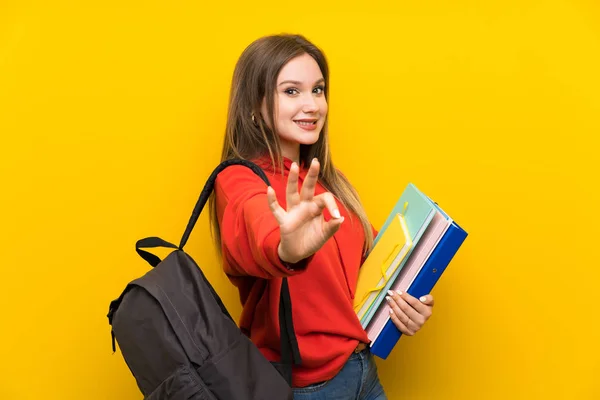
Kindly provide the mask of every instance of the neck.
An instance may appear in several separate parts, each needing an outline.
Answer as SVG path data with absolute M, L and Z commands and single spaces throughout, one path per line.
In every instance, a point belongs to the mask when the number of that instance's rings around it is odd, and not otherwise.
M 281 146 L 282 156 L 286 158 L 290 159 L 298 164 L 299 164 L 300 144 L 298 143 L 283 141 L 281 141 Z

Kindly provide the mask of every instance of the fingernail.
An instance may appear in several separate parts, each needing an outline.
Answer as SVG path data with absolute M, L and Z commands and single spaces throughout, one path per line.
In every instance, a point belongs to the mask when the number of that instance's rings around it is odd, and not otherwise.
M 394 296 L 395 294 L 392 290 L 388 290 L 388 292 L 387 292 L 390 296 Z
M 420 301 L 423 302 L 425 302 L 427 298 L 425 297 L 427 296 L 422 296 L 421 298 L 420 296 Z
M 403 292 L 398 290 L 398 292 L 397 290 L 398 295 L 402 295 L 403 293 Z
M 340 213 L 338 209 L 334 209 L 332 213 L 333 217 L 337 219 L 337 218 L 341 218 L 341 217 Z
M 393 309 L 390 309 L 389 312 L 390 315 L 393 315 L 394 313 Z
M 386 296 L 386 300 L 389 302 L 391 302 L 391 300 L 392 300 L 390 296 Z

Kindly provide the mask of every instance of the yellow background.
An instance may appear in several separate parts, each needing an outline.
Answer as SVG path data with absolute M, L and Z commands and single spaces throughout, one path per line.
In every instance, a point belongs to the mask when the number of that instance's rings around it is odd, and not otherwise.
M 598 258 L 598 136 L 600 129 L 600 6 L 596 0 L 509 0 L 484 2 L 435 0 L 427 2 L 349 3 L 345 5 L 295 2 L 211 2 L 210 9 L 198 2 L 111 1 L 107 2 L 20 1 L 0 3 L 0 240 L 2 251 L 0 399 L 140 399 L 140 395 L 120 353 L 111 354 L 107 304 L 132 280 L 149 269 L 133 250 L 136 239 L 154 235 L 178 242 L 203 182 L 218 161 L 223 134 L 229 85 L 235 61 L 245 46 L 261 35 L 285 31 L 302 33 L 325 49 L 331 65 L 330 129 L 335 162 L 353 181 L 375 226 L 379 227 L 409 180 L 436 200 L 469 232 L 469 237 L 435 289 L 434 316 L 417 336 L 402 338 L 387 361 L 377 361 L 389 399 L 600 399 L 600 335 L 597 282 L 600 277 Z M 236 293 L 217 267 L 205 213 L 186 247 L 210 278 L 233 314 L 240 315 Z

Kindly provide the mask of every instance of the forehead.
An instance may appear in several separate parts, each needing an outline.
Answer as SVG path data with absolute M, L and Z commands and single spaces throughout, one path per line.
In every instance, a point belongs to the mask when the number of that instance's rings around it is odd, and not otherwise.
M 311 84 L 324 77 L 316 61 L 308 54 L 304 54 L 294 58 L 287 63 L 281 70 L 277 79 L 278 83 L 288 80 L 299 81 L 303 83 Z

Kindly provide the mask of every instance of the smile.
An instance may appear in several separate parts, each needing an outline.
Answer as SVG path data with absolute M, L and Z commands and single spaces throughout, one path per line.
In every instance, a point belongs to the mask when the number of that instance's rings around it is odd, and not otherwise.
M 312 121 L 300 121 L 296 120 L 295 123 L 301 126 L 309 126 L 316 125 L 317 121 L 318 120 Z
M 299 128 L 304 130 L 307 131 L 312 131 L 316 130 L 318 120 L 297 120 L 293 121 L 298 125 Z

